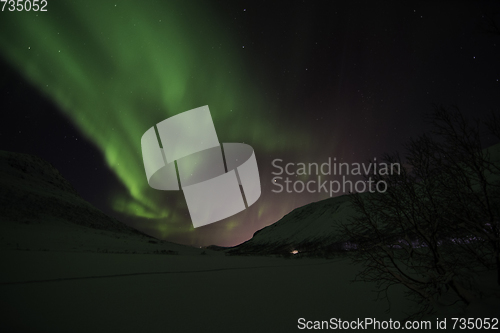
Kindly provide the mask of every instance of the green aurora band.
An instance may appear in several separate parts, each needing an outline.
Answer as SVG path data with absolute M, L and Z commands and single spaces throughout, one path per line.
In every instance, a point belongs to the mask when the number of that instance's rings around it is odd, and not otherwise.
M 174 232 L 170 226 L 177 226 L 175 232 L 193 230 L 184 223 L 181 231 L 178 223 L 184 216 L 176 213 L 176 208 L 183 205 L 184 197 L 179 193 L 172 202 L 164 203 L 164 197 L 148 186 L 143 166 L 140 144 L 140 139 L 144 132 L 153 125 L 176 114 L 204 105 L 209 105 L 220 142 L 249 142 L 254 148 L 258 159 L 260 154 L 281 151 L 305 151 L 310 141 L 306 134 L 295 130 L 289 136 L 290 128 L 280 128 L 278 119 L 272 119 L 274 105 L 265 101 L 265 88 L 254 83 L 249 73 L 242 69 L 245 49 L 226 35 L 223 28 L 216 24 L 216 13 L 200 5 L 141 1 L 121 1 L 114 3 L 106 1 L 49 1 L 46 12 L 1 12 L 0 52 L 4 59 L 21 73 L 27 80 L 58 105 L 60 109 L 102 153 L 109 167 L 127 188 L 128 193 L 117 193 L 111 198 L 114 209 L 127 215 L 148 218 L 163 238 Z M 234 218 L 226 227 L 234 229 Z

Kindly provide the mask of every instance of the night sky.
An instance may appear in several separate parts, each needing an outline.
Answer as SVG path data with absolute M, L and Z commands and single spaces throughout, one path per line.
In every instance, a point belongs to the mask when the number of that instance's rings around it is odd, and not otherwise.
M 255 231 L 275 222 L 294 208 L 329 197 L 329 193 L 274 193 L 272 161 L 324 163 L 329 157 L 341 161 L 361 163 L 400 149 L 405 141 L 428 130 L 422 116 L 436 105 L 456 105 L 469 117 L 484 117 L 499 110 L 500 84 L 500 36 L 487 33 L 485 28 L 491 18 L 500 15 L 500 2 L 390 2 L 368 1 L 289 2 L 229 1 L 225 2 L 105 1 L 49 1 L 46 12 L 11 12 L 6 9 L 0 13 L 0 149 L 37 155 L 51 162 L 75 187 L 81 196 L 111 216 L 156 237 L 194 246 L 217 245 L 232 246 L 249 239 Z M 141 136 L 152 126 L 169 117 L 203 105 L 209 106 L 220 142 L 245 142 L 254 148 L 261 177 L 262 195 L 249 209 L 220 222 L 193 229 L 182 191 L 161 192 L 149 187 L 145 175 L 140 143 Z

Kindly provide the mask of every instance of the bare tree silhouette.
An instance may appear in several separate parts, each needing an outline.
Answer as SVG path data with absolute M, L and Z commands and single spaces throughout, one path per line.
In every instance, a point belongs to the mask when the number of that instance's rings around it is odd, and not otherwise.
M 353 194 L 351 198 L 358 215 L 341 227 L 349 240 L 357 244 L 358 250 L 352 252 L 352 259 L 365 267 L 358 276 L 358 280 L 376 282 L 380 296 L 386 298 L 389 287 L 395 284 L 401 284 L 407 287 L 407 292 L 420 306 L 416 315 L 420 315 L 429 310 L 434 302 L 451 289 L 460 300 L 467 304 L 481 295 L 473 288 L 473 279 L 479 269 L 497 269 L 500 284 L 500 166 L 488 150 L 484 150 L 481 139 L 484 127 L 499 139 L 500 128 L 498 119 L 491 119 L 486 123 L 468 122 L 457 108 L 437 107 L 427 119 L 433 127 L 432 136 L 426 135 L 410 141 L 405 145 L 406 155 L 404 159 L 398 154 L 385 155 L 386 163 L 399 163 L 404 166 L 399 174 L 385 175 L 374 174 L 368 175 L 376 182 L 382 180 L 389 184 L 386 193 Z

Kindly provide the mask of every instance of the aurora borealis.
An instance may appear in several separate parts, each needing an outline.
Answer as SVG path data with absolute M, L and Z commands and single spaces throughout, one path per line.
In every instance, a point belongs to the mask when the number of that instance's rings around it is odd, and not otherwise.
M 157 237 L 192 245 L 234 245 L 248 239 L 257 230 L 274 222 L 295 207 L 325 198 L 325 194 L 275 194 L 271 192 L 271 161 L 276 158 L 296 162 L 320 162 L 330 157 L 360 163 L 386 152 L 399 149 L 406 138 L 420 134 L 425 127 L 420 116 L 430 109 L 432 103 L 455 104 L 474 117 L 497 109 L 500 72 L 498 62 L 500 39 L 477 31 L 477 24 L 495 5 L 488 3 L 447 5 L 426 3 L 406 5 L 394 2 L 383 5 L 369 3 L 324 5 L 293 2 L 280 4 L 230 2 L 213 4 L 207 2 L 107 1 L 73 1 L 48 1 L 47 12 L 1 12 L 0 17 L 0 57 L 6 74 L 1 81 L 3 104 L 0 148 L 38 154 L 52 162 L 90 202 L 126 223 Z M 203 105 L 209 105 L 220 142 L 246 142 L 254 148 L 261 177 L 262 196 L 253 207 L 221 222 L 196 230 L 191 225 L 182 192 L 157 192 L 148 186 L 141 157 L 140 138 L 148 128 L 169 117 Z M 21 80 L 41 95 L 29 98 L 48 100 L 64 120 L 68 118 L 86 147 L 62 145 L 68 128 L 53 125 L 42 111 L 27 107 L 25 102 L 12 100 L 12 89 L 23 91 L 10 83 Z M 83 155 L 95 157 L 100 177 L 84 163 L 63 164 L 64 160 Z M 53 133 L 44 140 L 22 130 L 41 126 Z M 96 180 L 110 175 L 116 177 L 103 183 Z M 30 125 L 25 115 L 39 119 Z

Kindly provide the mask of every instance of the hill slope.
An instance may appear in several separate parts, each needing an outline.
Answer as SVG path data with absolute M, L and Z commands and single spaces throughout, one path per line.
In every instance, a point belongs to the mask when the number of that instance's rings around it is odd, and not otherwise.
M 105 214 L 79 196 L 71 184 L 48 162 L 36 156 L 10 152 L 0 151 L 0 249 L 77 251 L 120 252 L 134 252 L 143 253 L 148 252 L 171 253 L 201 251 L 194 248 L 157 240 L 138 231 Z
M 275 223 L 256 232 L 251 239 L 235 247 L 225 250 L 230 254 L 256 254 L 260 255 L 273 254 L 285 255 L 295 251 L 319 255 L 324 255 L 336 250 L 342 250 L 347 240 L 342 238 L 338 226 L 342 223 L 346 223 L 356 214 L 347 194 L 313 203 L 297 208 Z M 490 160 L 500 166 L 500 144 L 496 144 L 484 150 L 489 154 Z M 497 174 L 486 173 L 486 177 L 491 181 L 500 181 Z M 362 195 L 370 195 L 368 192 Z
M 341 238 L 336 230 L 337 226 L 342 222 L 346 222 L 354 214 L 354 210 L 349 200 L 348 196 L 345 195 L 316 202 L 297 208 L 275 223 L 256 232 L 250 240 L 228 250 L 229 254 L 286 254 L 296 250 L 301 253 L 305 252 L 314 253 L 325 253 L 342 247 L 345 240 Z

